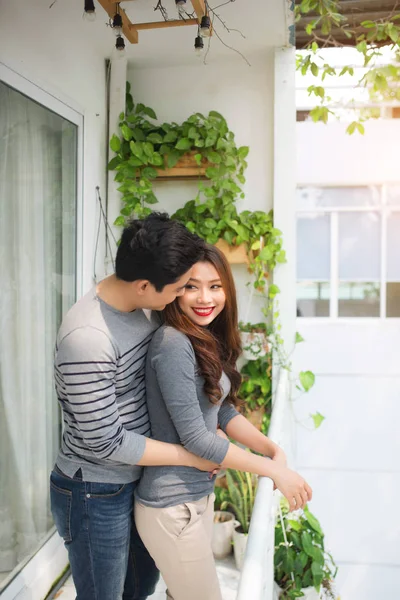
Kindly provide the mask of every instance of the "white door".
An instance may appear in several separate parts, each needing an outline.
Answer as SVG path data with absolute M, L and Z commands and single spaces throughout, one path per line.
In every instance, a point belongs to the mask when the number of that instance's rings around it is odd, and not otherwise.
M 78 168 L 80 160 L 82 117 L 64 104 L 6 68 L 0 67 L 0 262 L 1 281 L 0 312 L 0 593 L 1 599 L 26 598 L 43 598 L 68 561 L 60 538 L 55 534 L 49 506 L 48 477 L 58 451 L 61 429 L 60 415 L 53 387 L 52 358 L 56 333 L 63 315 L 76 299 L 79 257 L 77 252 L 80 175 Z
M 400 488 L 400 436 L 398 432 L 400 411 L 400 185 L 378 185 L 353 187 L 301 188 L 297 194 L 297 329 L 307 341 L 296 346 L 295 369 L 310 369 L 316 373 L 316 385 L 308 396 L 303 396 L 296 402 L 295 410 L 299 423 L 297 429 L 297 465 L 313 486 L 315 493 L 311 508 L 319 519 L 326 534 L 327 544 L 339 565 L 338 588 L 341 600 L 373 600 L 396 597 L 400 572 L 400 523 L 397 517 Z M 318 411 L 327 418 L 317 431 L 310 432 L 310 414 Z

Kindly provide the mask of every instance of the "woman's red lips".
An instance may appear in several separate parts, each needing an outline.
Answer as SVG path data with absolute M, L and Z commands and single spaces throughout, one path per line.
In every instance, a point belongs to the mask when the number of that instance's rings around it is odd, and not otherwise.
M 196 315 L 200 316 L 201 317 L 207 317 L 211 315 L 215 307 L 202 308 L 198 307 L 193 307 L 192 309 Z

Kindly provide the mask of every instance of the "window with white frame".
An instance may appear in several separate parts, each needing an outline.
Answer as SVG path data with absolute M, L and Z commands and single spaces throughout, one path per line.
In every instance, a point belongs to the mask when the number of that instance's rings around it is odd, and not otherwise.
M 299 187 L 297 191 L 297 316 L 302 317 L 326 317 L 330 318 L 357 317 L 400 318 L 400 185 L 383 184 L 374 186 L 342 187 Z

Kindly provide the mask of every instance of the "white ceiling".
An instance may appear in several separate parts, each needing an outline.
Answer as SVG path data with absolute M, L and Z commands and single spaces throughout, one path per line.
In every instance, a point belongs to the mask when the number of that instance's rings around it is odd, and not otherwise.
M 207 64 L 213 64 L 228 61 L 244 61 L 237 53 L 224 46 L 223 42 L 244 54 L 249 61 L 265 54 L 268 48 L 287 45 L 287 21 L 286 12 L 289 0 L 234 0 L 217 9 L 217 13 L 231 31 L 230 34 L 218 19 L 214 19 L 215 33 L 211 40 L 210 50 L 207 56 Z M 137 68 L 198 64 L 199 60 L 194 51 L 194 40 L 197 33 L 196 26 L 139 31 L 139 45 L 126 42 L 127 54 L 130 66 Z M 121 3 L 121 7 L 125 9 L 132 23 L 150 22 L 162 20 L 161 12 L 153 10 L 158 0 L 135 0 Z M 88 35 L 96 35 L 96 45 L 101 44 L 106 55 L 110 55 L 115 39 L 112 31 L 104 25 L 108 15 L 95 0 L 97 16 L 96 23 L 85 23 Z M 169 19 L 178 18 L 175 0 L 163 0 L 163 4 L 167 10 Z M 215 7 L 224 2 L 224 0 L 210 0 L 210 6 Z M 207 48 L 207 40 L 205 40 L 205 51 Z

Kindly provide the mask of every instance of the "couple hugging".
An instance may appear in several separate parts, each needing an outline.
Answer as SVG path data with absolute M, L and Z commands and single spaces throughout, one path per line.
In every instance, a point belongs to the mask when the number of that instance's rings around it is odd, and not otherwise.
M 236 368 L 240 347 L 235 286 L 229 264 L 219 250 L 205 242 L 166 215 L 154 213 L 143 220 L 134 220 L 124 229 L 117 253 L 115 274 L 105 279 L 73 306 L 64 319 L 57 337 L 55 353 L 55 383 L 64 423 L 62 445 L 50 478 L 51 508 L 58 531 L 65 541 L 78 600 L 144 600 L 154 592 L 160 571 L 168 587 L 167 598 L 175 600 L 222 600 L 211 548 L 215 469 L 231 468 L 270 477 L 289 502 L 291 509 L 302 508 L 311 497 L 311 489 L 301 476 L 287 468 L 284 452 L 236 411 L 240 376 Z M 228 441 L 228 437 L 258 453 L 250 453 Z

